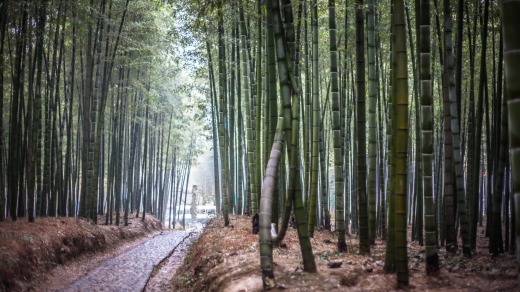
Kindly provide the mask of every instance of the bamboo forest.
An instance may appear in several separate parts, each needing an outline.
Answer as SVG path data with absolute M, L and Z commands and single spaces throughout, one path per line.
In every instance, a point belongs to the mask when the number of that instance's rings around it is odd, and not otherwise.
M 0 291 L 395 291 L 518 291 L 520 284 L 520 6 L 520 0 L 13 0 L 0 0 Z

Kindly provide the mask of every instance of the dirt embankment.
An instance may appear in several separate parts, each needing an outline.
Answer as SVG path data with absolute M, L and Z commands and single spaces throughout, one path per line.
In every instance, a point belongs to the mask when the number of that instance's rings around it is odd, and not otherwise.
M 278 286 L 274 291 L 388 291 L 400 290 L 396 286 L 396 275 L 384 273 L 384 262 L 386 243 L 378 239 L 371 248 L 371 255 L 360 255 L 357 237 L 347 238 L 348 252 L 338 254 L 336 247 L 337 238 L 332 232 L 324 230 L 316 230 L 314 236 L 311 240 L 318 273 L 311 274 L 303 272 L 301 254 L 296 231 L 290 227 L 282 245 L 273 249 L 275 275 Z M 173 291 L 262 291 L 262 286 L 257 235 L 251 234 L 250 217 L 232 216 L 230 220 L 230 227 L 223 227 L 223 219 L 213 220 L 208 224 L 196 243 L 192 245 L 182 266 L 172 280 Z M 483 236 L 483 230 L 479 228 L 477 250 L 472 259 L 467 259 L 460 255 L 448 255 L 443 247 L 439 251 L 441 270 L 437 276 L 426 276 L 425 265 L 424 247 L 415 242 L 408 243 L 410 285 L 404 290 L 417 291 L 518 291 L 515 255 L 503 254 L 493 258 L 488 252 L 488 239 Z M 331 268 L 327 265 L 332 262 L 341 262 L 341 268 Z
M 161 229 L 161 222 L 148 215 L 143 223 L 140 218 L 130 215 L 128 226 L 119 226 L 95 225 L 91 221 L 77 218 L 36 218 L 34 223 L 29 223 L 25 217 L 14 222 L 9 219 L 0 223 L 0 291 L 32 290 L 32 281 L 35 277 L 44 273 L 50 269 L 83 255 L 96 253 L 113 248 L 123 243 L 143 236 L 151 232 Z M 100 216 L 97 222 L 104 222 L 105 218 Z

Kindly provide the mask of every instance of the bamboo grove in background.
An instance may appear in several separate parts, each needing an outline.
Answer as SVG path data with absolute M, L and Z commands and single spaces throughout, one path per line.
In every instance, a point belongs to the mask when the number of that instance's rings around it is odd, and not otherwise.
M 261 264 L 264 288 L 276 286 L 273 270 L 272 247 L 283 239 L 290 217 L 296 223 L 306 272 L 317 271 L 309 240 L 317 226 L 336 230 L 338 252 L 347 251 L 345 234 L 359 235 L 359 252 L 369 254 L 376 238 L 386 239 L 385 271 L 397 273 L 398 284 L 408 285 L 407 240 L 415 240 L 426 246 L 427 274 L 436 274 L 439 269 L 438 248 L 443 247 L 453 255 L 460 247 L 466 258 L 476 249 L 477 227 L 484 226 L 491 254 L 514 252 L 516 223 L 511 184 L 514 172 L 507 156 L 508 150 L 503 43 L 500 1 L 440 1 L 436 0 L 394 1 L 312 1 L 233 1 L 214 3 L 196 2 L 215 18 L 198 20 L 205 29 L 210 81 L 218 71 L 218 84 L 211 82 L 210 92 L 213 100 L 214 151 L 218 164 L 220 186 L 216 185 L 216 196 L 224 201 L 217 206 L 228 224 L 228 214 L 259 215 Z M 208 29 L 212 22 L 218 23 L 218 31 Z M 211 58 L 211 50 L 218 51 L 218 59 Z M 407 238 L 407 227 L 412 227 L 412 238 Z M 512 8 L 519 1 L 504 1 Z
M 2 0 L 0 4 L 0 113 L 0 189 L 4 191 L 0 197 L 0 219 L 26 217 L 32 223 L 36 216 L 80 216 L 98 223 L 98 215 L 107 215 L 103 219 L 105 224 L 128 224 L 129 213 L 144 219 L 146 214 L 152 214 L 163 220 L 186 202 L 191 165 L 197 153 L 198 126 L 192 129 L 189 120 L 200 120 L 202 116 L 196 116 L 189 110 L 183 97 L 190 94 L 186 89 L 175 88 L 176 70 L 174 56 L 165 54 L 179 43 L 172 42 L 172 47 L 164 46 L 165 40 L 172 41 L 176 37 L 170 8 L 159 1 L 123 0 L 85 0 L 81 1 L 49 0 L 20 1 Z M 159 28 L 155 22 L 161 18 L 171 24 Z
M 408 285 L 407 243 L 410 239 L 425 246 L 427 275 L 439 271 L 438 248 L 471 257 L 476 248 L 478 227 L 484 228 L 492 255 L 520 250 L 518 183 L 517 134 L 518 67 L 520 0 L 456 0 L 365 0 L 266 0 L 187 1 L 179 0 L 41 0 L 25 1 L 1 0 L 0 5 L 0 185 L 0 219 L 25 217 L 32 222 L 36 216 L 79 216 L 98 222 L 98 215 L 105 214 L 105 224 L 127 224 L 130 213 L 143 217 L 151 213 L 172 223 L 187 200 L 191 167 L 198 154 L 204 131 L 211 129 L 215 178 L 214 201 L 228 226 L 230 213 L 258 216 L 262 276 L 265 289 L 276 286 L 271 248 L 283 240 L 290 222 L 297 228 L 305 272 L 317 271 L 310 239 L 318 227 L 335 230 L 338 252 L 355 251 L 368 255 L 377 239 L 386 240 L 385 271 L 397 274 L 398 284 Z M 183 75 L 184 69 L 205 80 L 200 85 Z M 359 236 L 359 246 L 347 246 L 346 235 Z M 206 95 L 204 100 L 196 99 L 194 88 Z

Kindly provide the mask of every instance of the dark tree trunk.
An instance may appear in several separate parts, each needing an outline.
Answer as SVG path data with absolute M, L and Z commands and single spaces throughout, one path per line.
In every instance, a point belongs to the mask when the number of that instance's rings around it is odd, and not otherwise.
M 17 220 L 17 209 L 18 197 L 22 195 L 20 187 L 20 170 L 22 167 L 20 153 L 22 147 L 21 143 L 22 135 L 22 124 L 21 115 L 23 100 L 23 92 L 24 88 L 23 83 L 24 53 L 24 41 L 26 36 L 28 12 L 25 2 L 24 7 L 19 24 L 21 28 L 16 35 L 16 50 L 14 64 L 14 73 L 12 83 L 13 87 L 13 91 L 11 103 L 10 117 L 9 151 L 8 164 L 8 194 L 10 206 L 9 211 L 13 221 Z

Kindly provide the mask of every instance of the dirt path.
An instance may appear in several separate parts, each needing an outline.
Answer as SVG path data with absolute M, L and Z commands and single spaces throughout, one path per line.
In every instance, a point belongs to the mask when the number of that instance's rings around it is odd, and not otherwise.
M 197 233 L 185 231 L 163 231 L 150 238 L 140 242 L 131 248 L 127 248 L 124 252 L 99 262 L 88 271 L 82 271 L 78 268 L 81 274 L 76 276 L 74 282 L 69 281 L 65 286 L 61 285 L 53 285 L 51 280 L 50 286 L 39 287 L 46 291 L 134 291 L 141 291 L 145 288 L 153 271 L 155 276 L 152 279 L 151 287 L 160 287 L 165 283 L 169 282 L 170 278 L 159 277 L 156 275 L 164 275 L 163 269 L 176 269 L 182 262 L 186 249 L 186 245 L 189 241 L 189 237 L 195 237 Z M 64 277 L 74 277 L 74 272 L 70 275 L 61 275 Z M 172 257 L 178 259 L 177 261 L 171 261 Z M 56 275 L 59 283 L 59 275 Z M 146 290 L 157 290 L 152 288 Z M 67 282 L 65 278 L 63 282 Z

